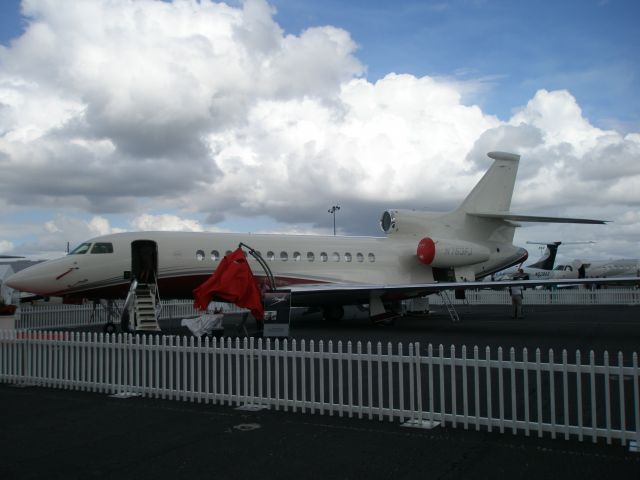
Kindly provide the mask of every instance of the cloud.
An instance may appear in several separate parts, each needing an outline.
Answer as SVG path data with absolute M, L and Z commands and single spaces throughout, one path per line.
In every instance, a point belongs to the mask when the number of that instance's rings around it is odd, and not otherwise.
M 81 242 L 94 237 L 112 233 L 122 232 L 122 229 L 112 227 L 108 219 L 100 216 L 94 216 L 86 220 L 60 214 L 56 214 L 52 220 L 44 222 L 41 228 L 34 237 L 20 244 L 20 254 L 27 255 L 37 258 L 54 258 L 61 255 L 67 250 L 67 246 L 72 249 Z M 32 231 L 36 230 L 31 227 Z
M 143 214 L 135 218 L 131 223 L 132 227 L 136 230 L 143 231 L 180 231 L 199 232 L 204 230 L 201 224 L 195 220 L 181 218 L 175 215 L 164 214 L 156 215 Z
M 77 241 L 114 229 L 108 222 L 109 213 L 126 214 L 132 229 L 210 230 L 197 217 L 219 226 L 230 218 L 270 217 L 280 230 L 329 232 L 332 220 L 326 209 L 339 202 L 338 230 L 346 234 L 376 234 L 381 210 L 394 207 L 444 210 L 456 207 L 491 163 L 485 153 L 492 150 L 514 151 L 522 155 L 513 209 L 524 213 L 585 216 L 599 214 L 626 222 L 608 230 L 625 239 L 628 251 L 640 224 L 632 214 L 640 204 L 640 133 L 600 129 L 589 123 L 575 97 L 567 90 L 540 90 L 508 119 L 498 119 L 471 102 L 490 82 L 485 78 L 458 80 L 452 78 L 390 73 L 374 83 L 364 78 L 366 68 L 357 57 L 358 46 L 347 31 L 331 26 L 307 28 L 298 35 L 285 34 L 274 18 L 274 9 L 263 0 L 249 0 L 239 7 L 214 2 L 96 0 L 91 2 L 30 0 L 23 4 L 29 22 L 23 35 L 0 50 L 0 203 L 24 208 L 54 208 L 61 212 L 28 249 L 61 248 L 69 238 Z M 103 220 L 72 220 L 78 214 Z M 149 214 L 165 210 L 178 214 Z
M 24 11 L 31 19 L 24 35 L 0 51 L 0 109 L 1 131 L 0 152 L 5 173 L 0 183 L 9 201 L 21 204 L 55 201 L 60 205 L 78 205 L 95 213 L 125 211 L 141 197 L 176 197 L 199 188 L 200 182 L 210 182 L 220 173 L 205 138 L 212 133 L 245 123 L 248 110 L 260 99 L 291 98 L 312 94 L 328 100 L 340 90 L 341 82 L 363 72 L 363 67 L 352 54 L 356 47 L 346 31 L 330 27 L 311 28 L 296 36 L 284 36 L 266 3 L 256 0 L 247 1 L 240 10 L 221 3 L 179 1 L 168 3 L 154 1 L 66 2 L 65 6 L 45 0 L 33 0 L 25 4 Z M 42 177 L 43 170 L 60 180 L 53 185 Z M 35 173 L 23 178 L 25 170 Z
M 14 247 L 13 243 L 9 241 L 4 240 L 0 240 L 0 254 L 5 254 L 12 251 Z

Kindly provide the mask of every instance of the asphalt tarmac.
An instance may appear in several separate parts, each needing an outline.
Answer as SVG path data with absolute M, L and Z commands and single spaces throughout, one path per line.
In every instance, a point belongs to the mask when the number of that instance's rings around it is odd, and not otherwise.
M 620 445 L 497 433 L 442 427 L 427 430 L 405 427 L 395 422 L 272 411 L 248 412 L 225 406 L 140 398 L 116 398 L 102 394 L 0 384 L 0 479 L 147 478 L 275 478 L 403 479 L 426 478 L 586 478 L 640 479 L 640 455 Z M 435 309 L 430 315 L 400 319 L 393 327 L 379 327 L 357 316 L 332 325 L 311 315 L 293 319 L 292 338 L 388 342 L 477 346 L 580 350 L 594 349 L 599 355 L 605 349 L 630 355 L 640 344 L 640 307 L 564 306 L 539 306 L 527 308 L 525 320 L 511 320 L 508 306 L 460 307 L 461 323 L 452 324 L 444 310 Z

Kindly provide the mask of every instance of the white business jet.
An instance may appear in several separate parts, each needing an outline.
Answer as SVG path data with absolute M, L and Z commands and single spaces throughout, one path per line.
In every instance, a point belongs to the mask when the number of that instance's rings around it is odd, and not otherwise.
M 614 259 L 610 260 L 575 260 L 571 263 L 559 265 L 554 269 L 552 278 L 559 279 L 600 278 L 612 278 L 640 276 L 640 260 L 636 259 Z
M 338 319 L 343 315 L 343 306 L 368 304 L 371 318 L 389 315 L 390 305 L 403 299 L 422 296 L 448 289 L 499 286 L 524 282 L 479 282 L 482 277 L 525 261 L 528 252 L 512 244 L 517 222 L 546 222 L 604 224 L 601 220 L 517 215 L 509 212 L 519 161 L 519 155 L 501 152 L 492 152 L 487 155 L 495 161 L 458 208 L 450 213 L 436 214 L 412 210 L 385 210 L 380 221 L 385 237 L 316 236 L 269 234 L 242 234 L 171 232 L 135 232 L 106 235 L 86 241 L 62 258 L 42 263 L 14 274 L 6 281 L 12 288 L 41 295 L 97 299 L 124 298 L 134 282 L 152 283 L 164 298 L 192 298 L 192 291 L 210 276 L 225 254 L 234 250 L 243 242 L 259 252 L 273 273 L 277 288 L 291 291 L 292 306 L 323 307 L 327 318 Z M 250 265 L 259 282 L 264 282 L 266 277 L 258 261 L 249 257 Z
M 527 241 L 527 244 L 542 245 L 546 246 L 543 254 L 536 262 L 526 266 L 514 267 L 504 270 L 493 275 L 493 279 L 497 281 L 520 279 L 531 280 L 536 280 L 558 278 L 554 276 L 554 269 L 557 252 L 560 245 L 592 244 L 592 241 L 576 242 L 560 242 L 560 241 L 548 243 Z

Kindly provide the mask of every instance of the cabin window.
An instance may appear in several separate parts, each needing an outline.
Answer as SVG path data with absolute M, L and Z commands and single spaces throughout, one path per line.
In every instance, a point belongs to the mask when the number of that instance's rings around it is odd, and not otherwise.
M 311 262 L 315 261 L 315 256 L 313 252 L 307 252 L 307 259 L 310 263 Z
M 321 251 L 320 258 L 322 262 L 327 262 L 328 258 L 328 256 L 326 252 L 322 252 Z
M 333 252 L 332 256 L 332 260 L 335 262 L 339 262 L 340 260 L 340 256 L 338 252 Z
M 108 254 L 113 253 L 113 247 L 112 243 L 108 243 L 98 242 L 93 245 L 93 247 L 91 250 L 91 254 Z
M 203 261 L 205 257 L 205 254 L 203 250 L 197 250 L 196 255 L 196 259 L 199 261 Z
M 373 253 L 369 253 L 368 256 L 368 260 L 371 262 L 375 262 L 375 255 Z
M 219 251 L 215 250 L 212 250 L 211 253 L 211 260 L 214 261 L 218 261 L 220 257 Z
M 69 253 L 69 255 L 75 255 L 84 254 L 88 252 L 91 246 L 91 242 L 87 242 L 81 244 Z
M 283 251 L 280 252 L 280 257 L 281 261 L 286 261 L 288 260 L 288 256 L 287 252 Z
M 275 255 L 273 251 L 268 251 L 267 254 L 267 260 L 272 261 L 276 260 L 275 259 Z
M 296 261 L 296 262 L 301 260 L 301 256 L 300 252 L 294 252 L 293 256 L 293 260 Z
M 357 262 L 362 263 L 364 261 L 364 257 L 362 253 L 357 253 L 356 256 Z
M 349 253 L 345 253 L 344 258 L 346 262 L 351 262 L 352 260 L 352 255 Z

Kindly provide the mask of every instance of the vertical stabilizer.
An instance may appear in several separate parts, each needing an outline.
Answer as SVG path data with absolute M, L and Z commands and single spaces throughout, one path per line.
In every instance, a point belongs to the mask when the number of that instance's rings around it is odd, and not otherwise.
M 557 251 L 559 246 L 563 242 L 555 242 L 553 243 L 546 244 L 546 248 L 544 253 L 542 257 L 536 262 L 527 266 L 530 268 L 536 268 L 546 270 L 553 270 L 555 262 Z M 536 243 L 534 242 L 527 242 L 530 243 Z
M 503 152 L 489 152 L 488 156 L 494 160 L 493 164 L 473 189 L 463 202 L 459 209 L 467 213 L 504 213 L 509 212 L 520 156 L 515 154 Z

